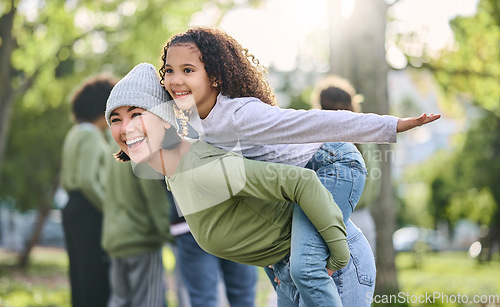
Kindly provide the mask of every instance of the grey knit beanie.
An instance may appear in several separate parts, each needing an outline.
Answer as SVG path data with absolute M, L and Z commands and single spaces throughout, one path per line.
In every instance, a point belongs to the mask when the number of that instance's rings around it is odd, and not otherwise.
M 167 92 L 160 83 L 159 77 L 153 65 L 148 63 L 141 63 L 136 66 L 122 79 L 114 86 L 107 101 L 105 116 L 108 125 L 111 125 L 110 118 L 112 111 L 123 106 L 130 106 L 142 108 L 156 115 L 173 126 L 177 130 L 178 126 L 172 104 L 174 100 L 169 100 L 169 96 Z

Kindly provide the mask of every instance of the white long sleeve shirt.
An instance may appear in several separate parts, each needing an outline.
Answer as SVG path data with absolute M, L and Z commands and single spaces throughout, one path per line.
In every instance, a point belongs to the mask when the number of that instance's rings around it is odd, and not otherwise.
M 216 103 L 207 117 L 201 120 L 202 130 L 202 140 L 228 151 L 240 151 L 246 157 L 257 160 L 300 166 L 305 166 L 321 145 L 326 142 L 385 143 L 395 143 L 397 138 L 397 117 L 386 115 L 356 113 L 349 111 L 303 110 L 284 109 L 266 104 L 256 98 L 250 97 L 236 98 L 232 99 L 222 95 L 218 95 Z

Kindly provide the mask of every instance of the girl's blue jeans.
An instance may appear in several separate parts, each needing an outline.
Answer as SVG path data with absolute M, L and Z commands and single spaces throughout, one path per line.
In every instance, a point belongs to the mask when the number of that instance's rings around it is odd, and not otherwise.
M 369 302 L 375 286 L 375 265 L 373 253 L 366 239 L 360 230 L 351 222 L 349 218 L 359 200 L 364 187 L 366 176 L 365 164 L 361 155 L 354 145 L 350 143 L 324 143 L 305 167 L 315 170 L 319 178 L 324 185 L 332 194 L 335 201 L 342 211 L 347 230 L 347 241 L 350 251 L 350 260 L 346 267 L 335 272 L 331 278 L 328 274 L 326 268 L 326 261 L 329 255 L 329 251 L 324 241 L 316 229 L 298 205 L 294 205 L 292 229 L 291 255 L 273 266 L 273 271 L 267 267 L 266 271 L 270 277 L 276 276 L 281 283 L 275 286 L 278 298 L 278 306 L 369 306 Z

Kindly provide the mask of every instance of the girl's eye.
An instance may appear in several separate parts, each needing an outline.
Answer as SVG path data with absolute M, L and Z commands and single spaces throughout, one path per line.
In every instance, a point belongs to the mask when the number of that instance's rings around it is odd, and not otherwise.
M 185 68 L 184 71 L 185 73 L 189 73 L 193 72 L 193 70 L 189 68 Z
M 173 70 L 171 69 L 167 69 L 164 71 L 168 74 L 174 73 L 173 72 Z
M 120 119 L 116 117 L 111 119 L 111 123 L 119 122 L 120 120 Z
M 132 118 L 137 117 L 135 116 L 140 116 L 143 114 L 141 113 L 137 112 L 132 114 Z

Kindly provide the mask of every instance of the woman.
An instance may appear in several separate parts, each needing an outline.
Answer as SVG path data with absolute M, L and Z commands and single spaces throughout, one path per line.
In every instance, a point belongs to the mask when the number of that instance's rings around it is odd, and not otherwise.
M 312 170 L 292 166 L 248 160 L 237 154 L 221 150 L 206 143 L 180 137 L 177 133 L 178 127 L 172 106 L 167 100 L 167 94 L 159 84 L 154 67 L 148 64 L 140 64 L 121 80 L 113 90 L 107 103 L 106 116 L 114 139 L 121 149 L 116 158 L 124 161 L 131 160 L 137 163 L 146 163 L 167 177 L 166 181 L 190 227 L 194 237 L 202 248 L 217 256 L 238 262 L 264 267 L 272 264 L 280 282 L 276 290 L 286 295 L 278 295 L 279 306 L 299 305 L 299 293 L 290 276 L 288 265 L 290 252 L 292 215 L 295 206 L 300 206 L 325 240 L 329 249 L 328 268 L 333 271 L 341 268 L 347 264 L 349 257 L 342 214 L 332 197 Z M 331 306 L 342 306 L 337 293 L 337 300 L 326 302 Z

